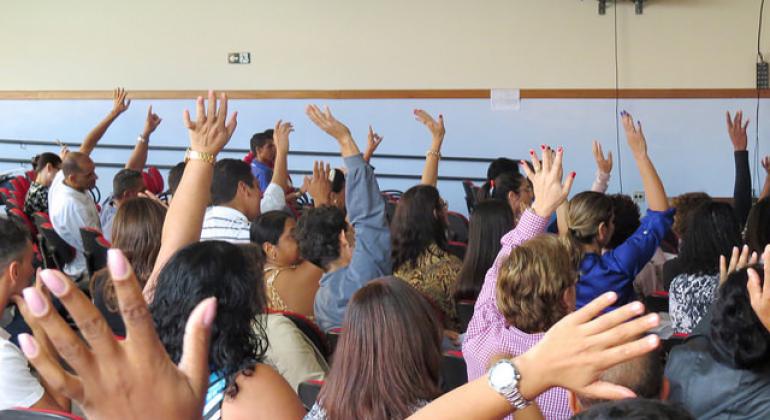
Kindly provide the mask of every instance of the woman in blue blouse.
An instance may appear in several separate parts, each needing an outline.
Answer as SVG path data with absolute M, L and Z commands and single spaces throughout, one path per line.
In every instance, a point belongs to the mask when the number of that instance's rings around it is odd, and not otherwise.
M 673 221 L 673 209 L 669 208 L 668 200 L 662 183 L 647 152 L 647 145 L 642 129 L 641 123 L 634 124 L 632 116 L 624 111 L 621 115 L 628 143 L 640 172 L 648 204 L 648 210 L 639 227 L 627 240 L 614 249 L 603 252 L 604 247 L 610 240 L 614 230 L 614 218 L 611 198 L 605 194 L 589 191 L 578 194 L 569 202 L 568 217 L 568 236 L 572 239 L 582 256 L 579 268 L 579 280 L 577 284 L 577 308 L 581 307 L 607 291 L 615 291 L 619 298 L 611 310 L 636 299 L 633 287 L 633 280 L 654 254 L 665 234 L 670 228 Z

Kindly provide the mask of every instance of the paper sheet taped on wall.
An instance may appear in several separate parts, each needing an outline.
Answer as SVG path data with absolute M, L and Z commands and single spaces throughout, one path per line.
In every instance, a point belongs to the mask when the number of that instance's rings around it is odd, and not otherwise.
M 493 111 L 508 110 L 520 110 L 520 89 L 492 89 L 490 95 L 491 108 Z

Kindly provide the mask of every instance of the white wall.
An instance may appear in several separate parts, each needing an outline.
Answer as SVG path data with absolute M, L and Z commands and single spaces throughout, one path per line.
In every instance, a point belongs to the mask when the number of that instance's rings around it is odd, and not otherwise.
M 614 88 L 614 10 L 611 5 L 606 16 L 598 16 L 596 0 L 281 0 L 142 0 L 122 1 L 88 0 L 4 0 L 0 7 L 0 90 L 80 90 L 109 89 L 118 84 L 133 89 L 300 89 L 479 88 L 502 87 L 541 88 Z M 644 15 L 636 16 L 631 1 L 621 1 L 618 10 L 621 88 L 745 88 L 753 86 L 759 0 L 648 0 Z M 228 51 L 251 51 L 253 64 L 238 66 L 225 64 Z M 770 32 L 765 30 L 765 51 L 769 51 Z

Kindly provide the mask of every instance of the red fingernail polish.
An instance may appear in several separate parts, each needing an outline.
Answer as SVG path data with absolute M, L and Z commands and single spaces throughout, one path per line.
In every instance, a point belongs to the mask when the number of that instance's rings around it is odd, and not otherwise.
M 576 177 L 576 172 L 573 171 L 571 174 L 571 177 L 574 178 Z
M 564 149 L 560 146 L 561 147 L 558 147 L 557 151 L 560 152 L 564 151 L 562 150 Z
M 541 145 L 541 149 L 544 150 L 546 149 L 545 145 Z

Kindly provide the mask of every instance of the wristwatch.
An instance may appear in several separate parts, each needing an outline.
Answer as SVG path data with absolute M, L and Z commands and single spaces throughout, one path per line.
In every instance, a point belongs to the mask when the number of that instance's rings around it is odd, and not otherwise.
M 190 160 L 199 160 L 213 165 L 216 160 L 216 156 L 212 154 L 204 152 L 199 152 L 188 148 L 186 152 L 184 161 L 187 162 Z
M 511 359 L 503 359 L 494 364 L 490 369 L 488 373 L 488 382 L 491 387 L 508 401 L 517 411 L 526 408 L 532 403 L 525 399 L 520 392 L 519 387 L 521 376 L 517 368 Z

